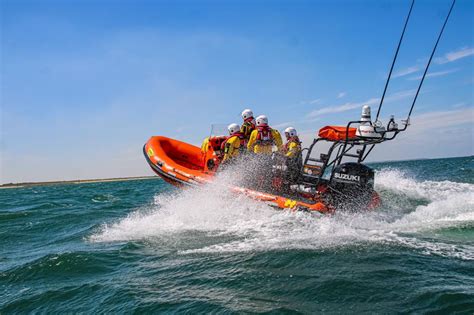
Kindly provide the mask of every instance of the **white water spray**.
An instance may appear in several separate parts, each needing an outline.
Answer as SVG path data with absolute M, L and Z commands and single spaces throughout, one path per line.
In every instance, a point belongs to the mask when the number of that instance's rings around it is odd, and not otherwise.
M 376 176 L 376 189 L 389 193 L 388 207 L 379 211 L 352 214 L 340 213 L 333 216 L 316 217 L 309 213 L 276 210 L 261 202 L 252 200 L 242 195 L 236 195 L 228 191 L 228 184 L 235 184 L 235 177 L 230 175 L 236 170 L 230 169 L 220 175 L 213 183 L 203 187 L 185 190 L 173 195 L 157 195 L 152 206 L 139 209 L 118 222 L 103 226 L 100 232 L 90 237 L 90 241 L 99 242 L 142 240 L 150 242 L 168 242 L 172 239 L 181 254 L 207 252 L 258 251 L 292 249 L 320 249 L 344 246 L 356 246 L 371 243 L 388 243 L 414 248 L 428 254 L 451 256 L 463 259 L 474 259 L 474 244 L 457 245 L 424 239 L 424 233 L 432 233 L 443 229 L 474 224 L 474 185 L 447 181 L 417 181 L 396 170 L 391 169 L 379 171 Z M 407 203 L 407 198 L 414 198 L 421 204 L 414 207 Z M 181 244 L 179 239 L 186 239 L 186 244 Z

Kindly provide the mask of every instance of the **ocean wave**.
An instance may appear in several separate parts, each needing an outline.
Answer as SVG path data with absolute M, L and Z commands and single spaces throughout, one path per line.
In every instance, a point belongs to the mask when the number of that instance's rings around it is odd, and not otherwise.
M 111 195 L 112 194 L 97 194 L 92 197 L 91 201 L 95 203 L 107 203 L 119 201 L 120 199 L 119 197 Z

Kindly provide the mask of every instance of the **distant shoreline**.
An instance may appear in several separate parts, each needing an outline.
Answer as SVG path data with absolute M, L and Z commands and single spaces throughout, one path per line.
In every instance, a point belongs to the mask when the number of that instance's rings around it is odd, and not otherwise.
M 416 158 L 397 160 L 388 160 L 372 161 L 366 163 L 368 164 L 386 163 L 397 162 L 403 162 L 422 161 L 431 160 L 450 159 L 469 158 L 474 158 L 474 155 L 468 155 L 466 156 L 452 156 L 444 157 L 424 158 Z
M 74 180 L 57 181 L 35 182 L 11 183 L 4 184 L 0 185 L 0 189 L 17 188 L 36 186 L 52 185 L 67 184 L 77 184 L 90 183 L 113 182 L 124 181 L 143 180 L 158 179 L 161 177 L 153 176 L 141 176 L 139 177 L 128 177 L 118 178 L 96 179 Z
M 75 180 L 54 181 L 38 182 L 9 183 L 0 185 L 0 189 L 17 188 L 36 186 L 52 185 L 69 184 L 95 183 L 108 182 L 128 181 L 137 180 L 141 180 L 160 179 L 160 177 L 151 175 L 151 176 L 126 177 L 118 178 L 95 179 Z M 388 163 L 397 162 L 405 162 L 423 160 L 453 159 L 460 158 L 474 158 L 473 154 L 466 156 L 443 157 L 427 158 L 418 158 L 403 160 L 394 160 L 376 161 L 372 161 L 366 163 L 368 164 Z

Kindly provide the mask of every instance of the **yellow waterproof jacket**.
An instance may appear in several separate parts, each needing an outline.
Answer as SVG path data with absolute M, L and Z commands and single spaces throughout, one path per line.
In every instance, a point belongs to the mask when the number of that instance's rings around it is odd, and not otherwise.
M 224 146 L 224 156 L 223 161 L 233 158 L 239 155 L 240 148 L 241 144 L 241 141 L 239 137 L 234 135 L 229 138 L 226 142 Z
M 288 158 L 294 158 L 298 157 L 301 152 L 301 145 L 299 141 L 295 140 L 290 140 L 285 146 L 285 156 Z
M 256 129 L 257 130 L 253 130 L 250 136 L 247 146 L 248 151 L 253 153 L 260 154 L 271 154 L 273 150 L 273 146 L 268 144 L 262 144 L 258 143 L 258 130 Z M 275 145 L 279 151 L 280 149 L 281 151 L 282 143 L 282 139 L 280 134 L 278 130 L 272 129 L 271 128 L 271 132 L 273 140 L 273 145 Z
M 203 154 L 207 153 L 208 149 L 209 141 L 209 137 L 206 137 L 203 141 L 201 145 L 201 151 Z
M 249 139 L 251 134 L 254 129 L 255 131 L 255 125 L 251 122 L 253 121 L 247 121 L 243 123 L 240 129 L 240 132 L 244 135 L 247 140 Z

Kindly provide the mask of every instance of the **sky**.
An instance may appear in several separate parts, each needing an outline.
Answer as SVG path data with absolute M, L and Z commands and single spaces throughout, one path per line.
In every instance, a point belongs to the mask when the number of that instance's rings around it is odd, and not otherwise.
M 360 117 L 361 106 L 369 104 L 375 113 L 410 4 L 410 0 L 282 1 L 277 0 L 235 1 L 160 1 L 90 0 L 52 1 L 0 0 L 0 160 L 0 183 L 153 175 L 142 154 L 142 146 L 152 135 L 162 135 L 197 144 L 210 133 L 211 124 L 241 123 L 240 112 L 246 108 L 268 116 L 270 125 L 281 130 L 294 125 L 307 145 L 322 126 L 343 124 Z M 377 146 L 369 159 L 373 161 L 474 155 L 474 1 L 458 0 L 440 43 L 415 107 L 409 129 L 395 140 Z M 450 4 L 449 0 L 417 0 L 389 87 L 381 116 L 384 122 L 392 113 L 398 121 L 405 118 L 427 61 Z

